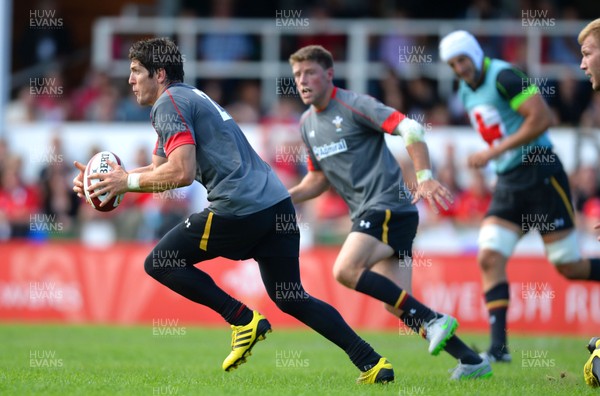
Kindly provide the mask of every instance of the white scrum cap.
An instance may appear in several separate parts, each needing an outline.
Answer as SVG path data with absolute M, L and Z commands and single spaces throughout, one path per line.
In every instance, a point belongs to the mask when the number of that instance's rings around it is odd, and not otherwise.
M 462 30 L 458 30 L 447 35 L 440 41 L 439 48 L 440 58 L 445 62 L 454 57 L 460 55 L 466 55 L 472 60 L 477 70 L 481 70 L 484 55 L 483 51 L 476 38 L 469 32 Z

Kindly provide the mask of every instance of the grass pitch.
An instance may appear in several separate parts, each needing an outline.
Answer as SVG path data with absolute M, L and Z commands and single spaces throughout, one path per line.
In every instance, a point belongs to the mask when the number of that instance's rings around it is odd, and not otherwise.
M 317 334 L 307 330 L 288 330 L 275 328 L 266 340 L 258 343 L 247 363 L 230 373 L 223 372 L 220 365 L 228 353 L 231 338 L 229 328 L 210 329 L 160 324 L 153 327 L 121 327 L 5 324 L 0 324 L 0 395 L 9 395 L 295 395 L 504 395 L 597 395 L 583 381 L 582 368 L 589 354 L 585 348 L 588 339 L 559 337 L 511 337 L 513 361 L 510 365 L 494 365 L 494 376 L 488 380 L 450 382 L 448 370 L 457 363 L 447 354 L 434 357 L 427 355 L 427 343 L 415 335 L 388 333 L 358 332 L 393 363 L 396 375 L 396 383 L 385 385 L 355 385 L 359 373 L 342 351 Z M 459 331 L 466 343 L 482 347 L 487 344 L 487 336 L 463 334 Z

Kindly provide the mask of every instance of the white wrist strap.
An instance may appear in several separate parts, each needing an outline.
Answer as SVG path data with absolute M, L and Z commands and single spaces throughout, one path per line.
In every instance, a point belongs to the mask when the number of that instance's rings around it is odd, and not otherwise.
M 128 173 L 127 183 L 128 189 L 131 191 L 139 191 L 141 190 L 140 185 L 140 180 L 141 174 L 139 173 L 130 173 L 129 175 Z
M 429 180 L 433 178 L 432 173 L 433 172 L 429 169 L 424 169 L 416 172 L 417 182 L 420 183 L 425 182 L 423 181 Z

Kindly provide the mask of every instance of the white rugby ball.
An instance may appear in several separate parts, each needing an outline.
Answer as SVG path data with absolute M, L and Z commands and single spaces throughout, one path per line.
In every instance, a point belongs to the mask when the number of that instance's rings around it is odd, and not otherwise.
M 107 200 L 108 192 L 94 198 L 90 198 L 91 191 L 90 193 L 87 188 L 103 179 L 90 178 L 87 176 L 96 173 L 100 174 L 112 172 L 113 168 L 108 164 L 109 160 L 122 166 L 120 158 L 110 151 L 103 151 L 94 155 L 87 164 L 83 177 L 84 191 L 87 202 L 95 209 L 99 211 L 106 212 L 114 210 L 122 201 L 124 193 L 110 199 L 104 206 L 100 207 L 100 204 Z

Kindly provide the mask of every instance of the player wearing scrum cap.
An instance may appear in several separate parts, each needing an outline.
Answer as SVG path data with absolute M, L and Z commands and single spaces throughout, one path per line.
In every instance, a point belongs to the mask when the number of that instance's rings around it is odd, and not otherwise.
M 468 114 L 472 125 L 481 135 L 489 147 L 468 157 L 468 166 L 475 168 L 485 167 L 490 162 L 498 176 L 493 198 L 480 230 L 478 261 L 481 271 L 485 302 L 490 315 L 491 345 L 485 354 L 493 361 L 510 362 L 511 358 L 507 345 L 506 316 L 509 303 L 509 286 L 506 273 L 506 264 L 521 236 L 530 230 L 537 229 L 542 236 L 547 258 L 566 279 L 600 281 L 600 259 L 581 258 L 574 228 L 574 214 L 568 180 L 559 158 L 553 151 L 547 131 L 553 122 L 553 115 L 536 87 L 524 73 L 505 61 L 486 57 L 475 37 L 468 32 L 460 30 L 446 35 L 439 44 L 440 59 L 450 66 L 460 81 L 458 94 Z
M 436 211 L 436 204 L 447 209 L 447 202 L 452 199 L 448 190 L 432 177 L 430 161 L 422 125 L 371 97 L 335 87 L 333 83 L 333 59 L 329 51 L 320 46 L 312 45 L 300 49 L 289 57 L 297 89 L 303 102 L 311 107 L 301 117 L 301 135 L 308 149 L 308 172 L 298 185 L 289 190 L 292 200 L 297 203 L 314 198 L 333 186 L 348 205 L 353 225 L 334 264 L 334 276 L 341 284 L 385 303 L 386 309 L 399 318 L 408 326 L 430 341 L 429 352 L 435 356 L 443 349 L 460 361 L 450 378 L 454 379 L 485 377 L 492 375 L 488 360 L 479 356 L 453 334 L 458 324 L 451 316 L 437 313 L 410 296 L 412 244 L 417 231 L 418 215 L 415 204 L 421 198 L 426 198 Z M 384 142 L 384 133 L 403 136 L 409 154 L 415 166 L 418 183 L 413 199 L 403 181 L 401 169 Z

